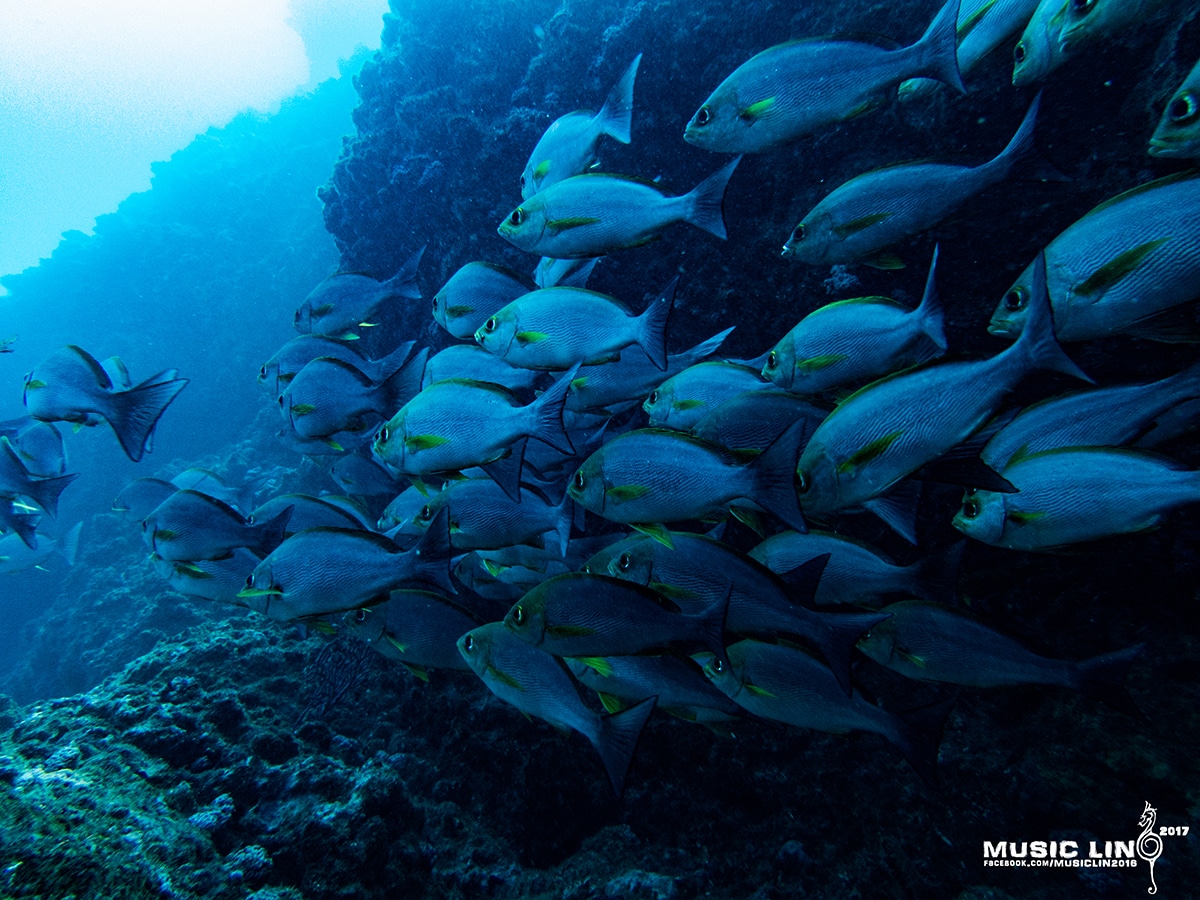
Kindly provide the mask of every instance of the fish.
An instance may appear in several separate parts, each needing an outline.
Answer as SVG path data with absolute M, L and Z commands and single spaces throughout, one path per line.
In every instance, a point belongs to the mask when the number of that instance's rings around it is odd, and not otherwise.
M 337 273 L 327 278 L 315 287 L 297 309 L 294 318 L 295 329 L 302 334 L 324 335 L 342 340 L 357 340 L 374 324 L 370 320 L 383 304 L 397 300 L 420 300 L 420 290 L 416 283 L 417 270 L 425 247 L 412 254 L 391 279 L 382 282 L 363 274 L 351 273 Z
M 535 268 L 533 275 L 537 288 L 544 288 L 558 286 L 586 287 L 591 274 L 598 262 L 599 258 L 585 259 L 558 259 L 543 257 Z
M 676 275 L 639 315 L 634 315 L 620 300 L 605 294 L 575 287 L 555 287 L 537 290 L 518 298 L 493 314 L 473 335 L 478 345 L 511 365 L 528 369 L 563 371 L 577 364 L 595 364 L 620 358 L 621 350 L 634 345 L 639 346 L 659 369 L 667 368 L 667 329 L 679 279 Z
M 610 440 L 589 456 L 573 475 L 567 493 L 584 508 L 613 522 L 628 524 L 662 536 L 661 523 L 706 518 L 738 500 L 748 500 L 771 512 L 797 531 L 807 530 L 797 502 L 794 474 L 798 450 L 806 426 L 797 422 L 762 452 L 748 461 L 716 444 L 679 432 L 654 428 L 634 430 Z
M 792 572 L 822 556 L 828 557 L 813 597 L 815 605 L 872 605 L 893 594 L 907 594 L 936 602 L 953 602 L 964 543 L 960 541 L 937 553 L 931 554 L 907 566 L 897 565 L 876 548 L 862 541 L 834 533 L 811 529 L 807 534 L 785 531 L 768 537 L 748 552 L 748 556 L 770 569 L 786 582 L 790 582 Z
M 1195 65 L 1169 100 L 1149 142 L 1149 154 L 1158 158 L 1173 159 L 1200 159 L 1200 60 Z
M 1189 470 L 1172 461 L 1140 451 L 1121 448 L 1064 448 L 1041 451 L 1010 464 L 1001 474 L 1018 490 L 1012 494 L 980 490 L 968 491 L 951 524 L 969 537 L 994 546 L 1027 551 L 1050 551 L 1073 544 L 1142 531 L 1157 525 L 1169 511 L 1200 501 L 1200 471 Z
M 436 382 L 420 392 L 379 429 L 373 443 L 374 454 L 392 469 L 405 475 L 421 477 L 480 466 L 516 500 L 524 438 L 535 438 L 568 455 L 574 450 L 563 427 L 562 412 L 568 387 L 576 372 L 572 368 L 531 404 L 523 405 L 513 393 L 500 385 L 457 379 Z
M 109 424 L 127 456 L 134 462 L 140 461 L 152 440 L 155 428 L 166 409 L 188 383 L 187 379 L 173 377 L 174 370 L 166 370 L 126 390 L 116 389 L 108 374 L 95 358 L 78 346 L 69 345 L 53 353 L 25 377 L 23 401 L 31 417 L 46 422 L 64 421 L 84 426 L 94 426 L 103 421 Z
M 1066 57 L 1060 42 L 1060 35 L 1066 22 L 1067 8 L 1071 0 L 1041 0 L 1027 24 L 1013 50 L 1013 66 L 1012 84 L 1018 88 L 1042 83 L 1064 62 Z
M 344 493 L 357 496 L 389 498 L 394 497 L 401 488 L 401 484 L 391 472 L 377 460 L 369 455 L 352 454 L 342 456 L 333 463 L 330 469 L 330 475 L 332 479 Z
M 661 656 L 614 656 L 585 661 L 566 660 L 571 673 L 582 685 L 597 692 L 606 710 L 613 713 L 652 696 L 657 697 L 657 709 L 684 720 L 703 724 L 720 733 L 722 725 L 740 718 L 745 714 L 741 708 L 713 686 L 704 676 L 702 668 L 690 658 L 665 655 Z
M 472 670 L 497 697 L 529 716 L 541 718 L 558 728 L 576 730 L 590 742 L 600 756 L 615 794 L 621 796 L 628 771 L 641 731 L 655 706 L 656 698 L 650 697 L 621 712 L 606 716 L 595 713 L 582 702 L 576 684 L 561 660 L 524 642 L 501 623 L 489 623 L 466 633 L 457 641 L 458 650 Z
M 1039 0 L 968 0 L 960 5 L 957 22 L 957 59 L 960 76 L 965 79 L 981 60 L 996 48 L 1018 34 L 1036 10 Z M 942 84 L 935 80 L 922 78 L 905 81 L 898 88 L 898 99 L 907 102 L 926 97 L 937 91 Z
M 411 485 L 395 496 L 386 506 L 377 521 L 375 528 L 382 533 L 389 532 L 401 525 L 412 520 L 428 502 L 428 492 L 423 493 L 417 486 Z M 387 535 L 394 540 L 400 535 L 394 535 Z
M 535 289 L 534 285 L 524 276 L 508 268 L 481 261 L 474 261 L 461 266 L 432 298 L 432 314 L 435 322 L 455 338 L 470 340 L 475 332 L 492 314 L 517 298 Z
M 965 94 L 956 59 L 956 22 L 960 0 L 950 0 L 940 10 L 918 43 L 898 49 L 837 36 L 792 41 L 771 47 L 742 64 L 713 91 L 688 122 L 683 139 L 696 146 L 718 152 L 747 153 L 761 152 L 839 122 L 862 116 L 886 104 L 898 83 L 914 77 L 932 77 Z
M 474 551 L 463 556 L 454 569 L 454 577 L 477 594 L 490 600 L 504 603 L 506 608 L 551 576 L 568 573 L 569 569 L 565 563 L 550 564 L 540 568 L 519 564 L 501 565 L 483 555 L 481 551 Z
M 569 177 L 585 173 L 598 165 L 597 149 L 602 138 L 607 136 L 623 144 L 630 144 L 634 81 L 643 54 L 639 53 L 611 89 L 600 111 L 580 110 L 568 113 L 555 120 L 538 140 L 520 178 L 521 195 L 524 200 Z
M 165 560 L 175 562 L 219 559 L 238 547 L 245 547 L 266 555 L 283 542 L 292 508 L 286 507 L 271 518 L 258 522 L 251 522 L 226 503 L 198 491 L 180 490 L 170 495 L 142 521 L 143 539 L 147 546 Z
M 22 463 L 20 456 L 7 437 L 0 437 L 0 499 L 12 502 L 22 498 L 28 498 L 44 511 L 52 517 L 56 516 L 59 499 L 63 491 L 77 478 L 79 474 L 71 474 L 47 478 L 37 478 L 30 474 Z
M 690 430 L 699 438 L 716 443 L 735 453 L 759 453 L 773 442 L 795 422 L 805 422 L 805 430 L 811 433 L 827 414 L 827 410 L 817 407 L 799 395 L 761 390 L 753 390 L 737 394 L 711 408 Z
M 78 523 L 59 539 L 42 534 L 31 545 L 18 534 L 10 534 L 0 538 L 0 574 L 12 574 L 32 568 L 42 568 L 52 555 L 59 554 L 68 566 L 74 566 L 77 558 L 78 546 L 82 523 Z
M 667 377 L 671 377 L 700 362 L 718 351 L 722 343 L 734 329 L 730 327 L 684 352 L 668 356 L 666 370 L 659 369 L 643 352 L 629 351 L 619 360 L 602 364 L 581 366 L 570 387 L 566 408 L 576 412 L 595 410 L 611 412 L 613 407 L 643 399 Z
M 985 360 L 939 360 L 871 382 L 844 400 L 817 428 L 805 446 L 797 467 L 798 489 L 804 515 L 818 518 L 846 508 L 871 504 L 912 473 L 960 445 L 985 424 L 1013 388 L 1032 370 L 1056 371 L 1085 380 L 1090 380 L 1064 353 L 1054 338 L 1050 309 L 1045 290 L 1045 260 L 1040 254 L 1035 268 L 1033 315 L 1021 342 Z M 933 292 L 937 266 L 931 266 L 925 293 Z M 886 516 L 883 508 L 877 503 L 867 507 Z
M 887 248 L 911 236 L 931 229 L 977 194 L 1006 179 L 1020 161 L 1036 154 L 1034 131 L 1041 98 L 1040 92 L 1031 104 L 1017 132 L 1003 150 L 988 162 L 974 167 L 932 162 L 903 163 L 882 167 L 854 177 L 833 190 L 802 218 L 783 247 L 782 257 L 810 265 L 862 263 L 883 268 L 895 268 L 898 260 Z
M 850 668 L 853 649 L 861 635 L 880 621 L 879 613 L 831 614 L 808 609 L 820 581 L 825 561 L 814 559 L 791 587 L 757 561 L 712 538 L 681 532 L 670 532 L 670 547 L 646 535 L 634 535 L 618 543 L 622 551 L 608 563 L 608 575 L 646 586 L 671 600 L 687 613 L 709 608 L 728 592 L 729 600 L 725 628 L 727 635 L 767 638 L 799 638 L 815 647 L 826 660 L 848 695 L 851 690 Z
M 560 556 L 565 555 L 573 518 L 573 507 L 567 498 L 557 504 L 548 503 L 538 492 L 525 488 L 521 488 L 519 502 L 513 500 L 493 481 L 486 477 L 449 481 L 439 492 L 428 499 L 413 515 L 404 531 L 421 534 L 444 507 L 449 512 L 451 546 L 457 551 L 497 549 L 518 544 L 527 544 L 537 547 L 557 548 Z
M 343 432 L 359 432 L 373 428 L 419 392 L 428 351 L 424 349 L 410 358 L 406 347 L 388 357 L 391 364 L 381 370 L 382 380 L 376 381 L 353 365 L 334 358 L 320 357 L 308 363 L 288 385 L 278 399 L 282 414 L 293 430 L 304 439 L 321 439 Z
M 725 240 L 726 232 L 722 206 L 727 186 L 740 157 L 720 168 L 685 195 L 675 196 L 656 183 L 620 174 L 589 173 L 568 178 L 533 196 L 512 211 L 497 228 L 500 235 L 518 248 L 535 254 L 562 259 L 596 257 L 620 250 L 641 246 L 658 238 L 663 230 L 676 223 L 687 222 Z
M 764 379 L 754 367 L 721 360 L 699 362 L 668 378 L 651 391 L 642 405 L 652 427 L 667 428 L 679 431 L 689 430 L 718 405 L 733 397 L 749 391 L 773 390 L 772 385 Z
M 1180 405 L 1200 398 L 1200 362 L 1181 372 L 1149 384 L 1103 387 L 1050 397 L 1025 408 L 991 437 L 980 452 L 980 456 L 993 470 L 1002 471 L 1021 458 L 1046 450 L 1070 446 L 1117 447 L 1135 443 L 1143 446 L 1161 441 L 1159 419 Z
M 158 575 L 164 579 L 173 590 L 190 597 L 245 607 L 246 603 L 237 595 L 245 587 L 246 579 L 262 559 L 259 555 L 244 547 L 235 548 L 226 556 L 211 560 L 181 561 L 167 560 L 155 553 L 151 554 L 151 564 Z
M 272 397 L 277 397 L 304 366 L 318 357 L 331 357 L 351 364 L 362 370 L 370 363 L 350 342 L 322 335 L 302 334 L 284 343 L 266 362 L 260 366 L 257 379 L 268 391 Z
M 289 537 L 258 564 L 237 596 L 251 609 L 274 620 L 283 621 L 329 615 L 382 602 L 392 590 L 412 587 L 417 580 L 455 594 L 449 571 L 450 542 L 445 517 L 433 524 L 417 544 L 406 552 L 382 535 L 362 530 L 335 528 L 312 528 Z
M 839 734 L 854 731 L 865 731 L 879 734 L 893 744 L 927 783 L 934 782 L 939 737 L 936 729 L 923 729 L 869 702 L 857 690 L 848 698 L 826 665 L 800 648 L 786 644 L 770 644 L 748 639 L 732 644 L 727 650 L 729 662 L 714 658 L 705 664 L 705 673 L 716 687 L 749 712 L 760 717 L 799 727 Z
M 38 529 L 43 518 L 41 511 L 18 498 L 0 496 L 0 535 L 15 534 L 30 549 L 38 549 Z
M 1015 640 L 987 626 L 966 612 L 917 600 L 893 603 L 880 610 L 890 615 L 859 642 L 859 648 L 868 658 L 910 679 L 985 688 L 1031 684 L 1058 686 L 1102 695 L 1120 688 L 1131 663 L 1145 651 L 1144 643 L 1079 662 L 1048 658 L 1035 653 Z
M 1063 342 L 1083 341 L 1120 334 L 1167 342 L 1194 339 L 1194 325 L 1181 330 L 1169 320 L 1171 311 L 1200 298 L 1200 173 L 1193 171 L 1169 176 L 1133 188 L 1101 203 L 1048 243 L 1044 252 L 1056 337 Z M 1029 265 L 1005 294 L 991 317 L 988 332 L 1011 339 L 1021 332 L 1028 314 L 1033 264 Z
M 148 477 L 141 477 L 133 480 L 122 489 L 112 503 L 111 510 L 129 521 L 141 522 L 166 499 L 180 489 L 171 482 L 163 479 Z
M 443 349 L 427 360 L 422 381 L 422 389 L 435 382 L 455 378 L 496 383 L 516 392 L 532 390 L 541 376 L 537 370 L 519 368 L 490 353 L 478 344 L 460 344 Z
M 572 572 L 552 577 L 533 588 L 514 604 L 503 619 L 505 626 L 531 645 L 559 657 L 588 658 L 663 652 L 673 649 L 705 649 L 720 657 L 724 656 L 723 636 L 729 597 L 728 589 L 717 601 L 690 615 L 656 592 L 639 584 L 604 575 Z
M 865 297 L 838 301 L 821 307 L 806 316 L 776 344 L 769 353 L 761 376 L 781 388 L 804 395 L 812 395 L 846 387 L 859 386 L 889 374 L 942 356 L 947 350 L 943 307 L 931 280 L 927 280 L 927 288 L 920 304 L 913 311 L 886 297 Z M 931 266 L 936 267 L 937 249 Z
M 53 424 L 26 418 L 10 430 L 0 427 L 0 434 L 7 437 L 21 464 L 33 478 L 52 478 L 67 474 L 67 457 L 62 435 Z
M 342 615 L 340 629 L 357 639 L 365 642 L 386 658 L 399 663 L 423 681 L 428 681 L 428 669 L 471 670 L 457 647 L 458 638 L 482 624 L 477 616 L 440 594 L 424 590 L 402 589 L 392 591 L 387 599 L 377 605 L 350 610 Z

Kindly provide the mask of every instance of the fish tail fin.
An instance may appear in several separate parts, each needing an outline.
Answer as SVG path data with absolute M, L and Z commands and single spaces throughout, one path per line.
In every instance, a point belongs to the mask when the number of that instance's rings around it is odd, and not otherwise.
M 425 347 L 409 358 L 405 358 L 396 369 L 389 374 L 380 386 L 388 409 L 394 411 L 408 403 L 422 389 L 425 367 L 429 354 L 429 348 Z
M 37 549 L 38 542 L 37 535 L 37 525 L 41 515 L 20 515 L 14 517 L 10 524 L 13 530 L 29 549 Z
M 947 0 L 918 43 L 911 47 L 920 57 L 919 70 L 911 74 L 925 76 L 947 84 L 960 94 L 965 94 L 966 90 L 961 78 L 957 58 L 957 21 L 959 9 L 959 0 Z
M 922 299 L 916 311 L 922 330 L 939 351 L 943 353 L 948 349 L 944 328 L 944 310 L 936 286 L 936 268 L 940 247 L 935 246 Z
M 389 295 L 417 300 L 421 298 L 420 290 L 416 282 L 417 270 L 426 247 L 424 245 L 410 256 L 396 273 L 383 284 Z
M 1030 105 L 1018 129 L 1006 147 L 992 160 L 981 167 L 986 173 L 988 183 L 998 182 L 1008 176 L 1014 167 L 1021 163 L 1023 176 L 1030 180 L 1055 181 L 1061 182 L 1071 180 L 1038 152 L 1034 139 L 1036 124 L 1043 92 L 1039 91 Z
M 438 512 L 415 546 L 409 552 L 416 559 L 412 574 L 413 578 L 435 585 L 450 594 L 458 593 L 451 579 L 451 563 L 452 551 L 448 507 L 443 507 Z
M 685 219 L 692 224 L 722 239 L 726 239 L 727 235 L 723 215 L 723 200 L 729 180 L 741 159 L 740 155 L 707 178 L 681 199 L 685 202 Z
M 911 565 L 906 570 L 911 576 L 909 584 L 909 591 L 926 600 L 948 606 L 954 606 L 956 600 L 958 575 L 967 541 L 958 541 L 943 550 L 931 554 Z
M 1026 323 L 1017 342 L 1007 352 L 1024 353 L 1030 368 L 1059 372 L 1088 382 L 1095 383 L 1066 354 L 1056 339 L 1051 302 L 1048 293 L 1045 254 L 1040 251 L 1034 264 Z
M 188 383 L 187 379 L 162 379 L 161 375 L 156 375 L 129 390 L 111 394 L 111 414 L 108 419 L 125 453 L 134 462 L 140 461 L 151 442 L 156 425 L 168 406 Z
M 676 275 L 638 318 L 637 342 L 657 368 L 664 371 L 667 369 L 667 328 L 673 305 L 679 279 Z
M 892 732 L 884 735 L 895 745 L 926 784 L 932 787 L 936 785 L 936 769 L 939 746 L 945 721 L 958 696 L 948 698 L 894 717 L 896 726 Z
M 1144 655 L 1146 644 L 1141 643 L 1079 662 L 1075 669 L 1075 687 L 1085 693 L 1098 698 L 1114 708 L 1139 718 L 1145 718 L 1125 689 L 1124 684 L 1129 669 L 1134 661 Z
M 577 363 L 565 373 L 530 406 L 532 421 L 529 431 L 529 436 L 535 438 L 565 454 L 572 455 L 576 452 L 564 427 L 563 414 L 569 388 L 580 367 Z
M 64 489 L 79 477 L 78 472 L 66 475 L 47 479 L 39 479 L 22 486 L 22 493 L 28 496 L 52 517 L 56 517 L 59 499 Z
M 82 527 L 82 522 L 79 522 L 68 531 L 59 544 L 59 551 L 65 560 L 68 566 L 74 566 L 77 558 L 79 539 Z
M 584 260 L 576 260 L 578 264 L 565 274 L 557 279 L 538 286 L 542 287 L 556 286 L 586 288 L 587 283 L 595 267 L 599 261 L 600 257 Z
M 600 717 L 598 727 L 592 739 L 593 745 L 600 755 L 617 798 L 621 797 L 627 773 L 643 729 L 657 702 L 657 696 L 652 696 L 617 713 Z
M 799 505 L 795 482 L 795 472 L 800 451 L 811 435 L 812 423 L 802 420 L 791 425 L 750 464 L 754 475 L 754 495 L 750 498 L 786 523 L 791 528 L 801 533 L 807 533 L 808 529 Z
M 642 54 L 639 53 L 610 91 L 597 117 L 601 132 L 624 144 L 631 143 L 631 122 L 633 107 L 633 95 L 634 83 Z
M 821 618 L 824 632 L 818 642 L 820 649 L 834 676 L 848 697 L 852 696 L 851 665 L 853 652 L 860 638 L 869 630 L 890 617 L 891 613 L 816 613 Z
M 294 510 L 294 506 L 289 505 L 267 521 L 256 524 L 258 547 L 264 554 L 268 554 L 278 547 L 285 539 L 288 525 Z
M 561 556 L 566 558 L 571 530 L 576 518 L 576 506 L 568 493 L 564 495 L 556 510 L 556 520 L 554 532 L 558 542 L 558 548 Z

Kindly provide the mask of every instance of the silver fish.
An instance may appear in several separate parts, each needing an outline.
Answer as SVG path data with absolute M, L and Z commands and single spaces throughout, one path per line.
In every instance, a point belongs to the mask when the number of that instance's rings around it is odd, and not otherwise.
M 608 136 L 624 144 L 630 143 L 634 82 L 642 54 L 639 53 L 612 88 L 599 112 L 580 110 L 559 117 L 540 138 L 531 154 L 520 180 L 522 198 L 526 199 L 568 177 L 585 173 L 598 164 L 597 149 L 601 138 Z
M 315 287 L 296 311 L 293 325 L 301 334 L 317 334 L 348 340 L 356 340 L 362 337 L 365 329 L 373 325 L 370 319 L 381 305 L 398 300 L 419 300 L 420 292 L 416 282 L 417 269 L 424 251 L 423 247 L 412 255 L 392 278 L 382 282 L 368 276 L 354 273 L 340 273 L 330 276 Z
M 858 176 L 837 187 L 802 218 L 783 247 L 783 257 L 810 265 L 828 265 L 860 262 L 885 268 L 896 267 L 895 257 L 885 249 L 906 238 L 932 228 L 975 195 L 1005 179 L 1020 160 L 1036 152 L 1034 130 L 1041 95 L 1036 96 L 1011 142 L 991 161 L 975 167 L 924 162 L 886 166 Z
M 1014 64 L 1012 80 L 1014 86 L 1022 87 L 1041 83 L 1065 61 L 1065 53 L 1061 47 L 1059 39 L 1066 20 L 1067 6 L 1071 0 L 1041 0 L 1013 49 L 1013 60 Z
M 558 258 L 599 257 L 617 250 L 641 246 L 659 237 L 661 232 L 675 223 L 688 222 L 724 240 L 726 233 L 722 208 L 725 191 L 740 156 L 707 178 L 686 195 L 674 196 L 657 184 L 622 175 L 595 173 L 573 176 L 522 202 L 498 227 L 499 234 L 519 248 L 543 256 Z
M 456 271 L 432 299 L 432 314 L 436 323 L 456 338 L 469 339 L 490 315 L 518 297 L 534 289 L 534 285 L 519 273 L 504 267 L 481 261 L 466 263 Z
M 739 153 L 759 152 L 835 123 L 866 114 L 886 104 L 898 83 L 913 77 L 932 77 L 964 93 L 957 65 L 955 30 L 959 0 L 949 0 L 933 20 L 923 37 L 913 45 L 895 50 L 856 40 L 833 37 L 788 42 L 763 51 L 739 67 L 718 86 L 689 121 L 684 136 L 688 142 L 708 150 Z
M 707 361 L 698 363 L 663 381 L 647 397 L 643 405 L 651 426 L 683 431 L 690 429 L 718 405 L 733 397 L 748 391 L 775 390 L 753 367 L 725 361 Z
M 1169 320 L 1169 311 L 1200 298 L 1200 173 L 1185 172 L 1135 187 L 1098 205 L 1051 241 L 1044 252 L 1056 336 L 1062 341 L 1080 341 L 1119 334 L 1167 341 L 1192 339 L 1194 328 L 1186 328 L 1182 334 Z M 1011 338 L 1021 332 L 1027 315 L 1033 268 L 1032 263 L 1005 294 L 989 322 L 989 333 Z

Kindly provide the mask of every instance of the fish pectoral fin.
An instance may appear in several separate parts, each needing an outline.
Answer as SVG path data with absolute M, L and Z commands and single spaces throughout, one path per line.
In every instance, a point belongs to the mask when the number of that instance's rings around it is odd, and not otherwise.
M 613 671 L 611 663 L 606 659 L 602 657 L 575 657 L 574 659 L 581 664 L 591 669 L 603 677 L 611 677 Z
M 646 495 L 649 491 L 649 487 L 645 485 L 631 484 L 627 485 L 615 485 L 605 489 L 605 493 L 606 499 L 615 503 L 622 503 L 638 499 Z
M 396 639 L 396 638 L 389 634 L 385 634 L 384 637 L 395 649 L 401 653 L 407 652 L 407 646 Z
M 550 172 L 552 165 L 552 161 L 549 159 L 544 159 L 538 163 L 533 172 L 533 177 L 540 180 L 546 177 Z
M 848 354 L 827 354 L 807 358 L 796 362 L 795 367 L 798 371 L 805 373 L 817 372 L 830 367 L 848 358 Z
M 564 231 L 599 223 L 601 220 L 595 217 L 566 217 L 561 219 L 551 220 L 546 222 L 546 229 L 553 234 L 558 234 Z
M 776 695 L 766 689 L 745 680 L 742 685 L 749 691 L 756 696 L 765 697 L 775 699 Z
M 447 307 L 445 311 L 447 319 L 457 318 L 472 314 L 476 309 L 472 306 L 462 305 L 453 305 Z
M 927 662 L 923 656 L 914 653 L 903 647 L 893 647 L 893 653 L 911 664 L 923 669 L 926 668 Z
M 748 527 L 753 531 L 761 538 L 765 539 L 766 535 L 765 525 L 762 517 L 757 511 L 737 506 L 731 506 L 728 511 L 733 517 Z
M 452 440 L 445 436 L 430 434 L 424 434 L 420 435 L 415 435 L 405 438 L 405 446 L 408 451 L 413 452 L 417 452 L 430 449 L 447 444 Z
M 850 474 L 874 460 L 883 455 L 892 444 L 904 434 L 903 430 L 898 430 L 882 436 L 870 441 L 854 453 L 837 465 L 837 473 L 842 474 Z
M 672 409 L 679 411 L 689 411 L 700 407 L 704 405 L 705 401 L 698 399 L 682 399 L 671 402 Z
M 675 549 L 668 530 L 662 523 L 645 523 L 639 524 L 635 523 L 630 526 L 637 531 L 647 535 L 670 549 Z
M 772 96 L 751 104 L 743 109 L 738 115 L 741 120 L 753 124 L 765 116 L 773 109 L 776 104 L 776 97 Z
M 316 406 L 311 404 L 295 404 L 291 406 L 291 414 L 298 416 L 304 416 L 310 414 L 316 410 Z
M 867 229 L 884 221 L 893 215 L 889 212 L 880 212 L 866 215 L 833 227 L 832 232 L 840 239 L 844 239 Z
M 357 327 L 368 328 L 376 327 L 381 323 L 375 323 L 367 321 L 364 321 L 357 323 Z
M 1169 241 L 1171 237 L 1162 237 L 1141 244 L 1119 253 L 1099 268 L 1075 288 L 1075 293 L 1084 296 L 1103 293 L 1139 268 L 1146 258 L 1155 250 Z
M 906 268 L 906 264 L 903 261 L 897 254 L 889 252 L 883 252 L 861 259 L 862 263 L 871 267 L 883 270 L 897 270 Z
M 525 688 L 513 677 L 492 665 L 489 664 L 486 671 L 498 681 L 516 690 L 524 692 Z
M 522 347 L 532 343 L 539 343 L 548 339 L 549 335 L 547 333 L 536 331 L 522 331 L 515 333 L 514 338 Z
M 628 706 L 623 700 L 613 695 L 602 692 L 596 692 L 602 706 L 607 713 L 611 714 L 619 712 Z
M 428 672 L 425 668 L 417 665 L 402 662 L 401 665 L 413 675 L 413 676 L 426 683 L 430 681 Z
M 1046 517 L 1047 512 L 1025 512 L 1014 510 L 1006 512 L 1005 517 L 1007 521 L 1017 526 L 1026 526 L 1034 523 Z

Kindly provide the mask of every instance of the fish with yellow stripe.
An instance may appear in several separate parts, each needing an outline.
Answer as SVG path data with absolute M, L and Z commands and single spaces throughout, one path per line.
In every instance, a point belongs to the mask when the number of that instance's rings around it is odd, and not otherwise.
M 900 82 L 916 77 L 932 77 L 963 93 L 956 57 L 956 22 L 960 0 L 948 0 L 919 41 L 907 47 L 893 49 L 851 38 L 830 37 L 791 41 L 766 49 L 740 66 L 717 87 L 694 114 L 686 127 L 684 139 L 695 146 L 718 152 L 749 153 L 764 151 L 832 124 L 869 113 L 886 104 Z
M 1200 299 L 1200 171 L 1170 176 L 1139 186 L 1103 202 L 1054 238 L 1044 251 L 1056 335 L 1060 341 L 1082 341 L 1119 334 L 1161 341 L 1190 340 L 1195 337 L 1195 324 L 1175 322 L 1173 314 L 1180 306 Z M 1014 337 L 1025 327 L 1032 290 L 1032 263 L 1008 290 L 994 312 L 988 331 L 999 336 Z

